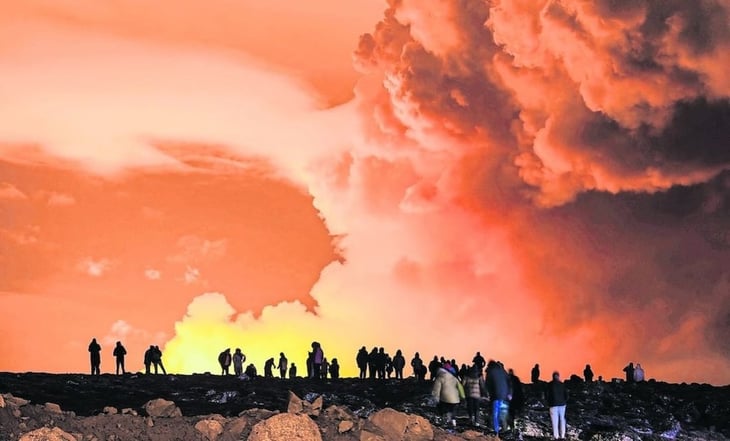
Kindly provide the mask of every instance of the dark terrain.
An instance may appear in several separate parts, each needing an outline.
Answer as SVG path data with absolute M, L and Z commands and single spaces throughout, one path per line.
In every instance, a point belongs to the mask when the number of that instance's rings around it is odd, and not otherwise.
M 366 380 L 352 379 L 326 380 L 262 378 L 243 380 L 233 376 L 224 377 L 216 375 L 143 375 L 137 374 L 118 376 L 107 374 L 95 377 L 80 374 L 0 373 L 0 393 L 28 399 L 31 404 L 57 403 L 64 412 L 74 412 L 76 417 L 89 417 L 101 414 L 107 405 L 121 410 L 129 407 L 144 417 L 143 404 L 153 399 L 162 398 L 175 402 L 184 417 L 218 414 L 226 418 L 235 418 L 250 409 L 264 409 L 286 413 L 290 391 L 310 402 L 321 395 L 325 407 L 334 406 L 346 408 L 357 418 L 366 418 L 378 410 L 388 407 L 407 414 L 420 415 L 438 426 L 435 408 L 428 404 L 430 382 L 418 383 L 414 379 L 398 380 Z M 671 384 L 651 381 L 638 384 L 628 384 L 621 382 L 586 384 L 580 381 L 568 381 L 570 398 L 567 410 L 568 431 L 571 438 L 596 440 L 621 439 L 679 439 L 730 439 L 730 386 L 720 387 L 696 384 Z M 540 385 L 525 384 L 524 388 L 527 401 L 521 427 L 525 439 L 537 439 L 550 436 L 550 424 Z M 469 426 L 465 408 L 460 408 L 457 431 L 475 430 L 488 433 L 487 429 Z M 0 418 L 0 432 L 7 429 L 10 420 Z

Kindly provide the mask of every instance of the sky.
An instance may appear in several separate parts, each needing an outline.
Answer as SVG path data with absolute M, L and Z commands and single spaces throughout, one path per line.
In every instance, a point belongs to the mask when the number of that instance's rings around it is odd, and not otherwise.
M 429 359 L 436 355 L 469 364 L 476 351 L 504 363 L 525 379 L 536 362 L 547 372 L 580 373 L 586 364 L 606 379 L 620 377 L 627 362 L 641 363 L 650 379 L 730 385 L 730 76 L 730 2 L 726 0 L 399 0 L 221 1 L 185 0 L 90 2 L 79 0 L 0 0 L 0 310 L 0 371 L 89 372 L 88 343 L 95 337 L 102 345 L 102 372 L 114 372 L 112 349 L 117 340 L 126 345 L 128 370 L 141 371 L 144 349 L 159 344 L 169 373 L 218 372 L 217 353 L 238 346 L 261 371 L 265 360 L 282 352 L 303 371 L 310 342 L 320 342 L 328 359 L 337 358 L 345 376 L 355 375 L 355 354 L 362 345 Z

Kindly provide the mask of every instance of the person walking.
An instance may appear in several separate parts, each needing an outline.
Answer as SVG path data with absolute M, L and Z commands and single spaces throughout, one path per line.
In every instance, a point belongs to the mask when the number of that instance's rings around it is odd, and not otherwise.
M 487 388 L 491 402 L 492 409 L 491 413 L 493 429 L 495 434 L 499 435 L 500 430 L 507 427 L 502 427 L 502 409 L 508 406 L 507 402 L 511 393 L 508 375 L 501 364 L 491 359 L 487 365 L 487 376 L 486 380 Z
M 471 424 L 478 427 L 480 425 L 479 416 L 479 404 L 486 391 L 484 381 L 480 374 L 481 373 L 481 369 L 477 363 L 468 370 L 463 382 L 463 386 L 465 391 L 467 408 Z
M 437 408 L 442 418 L 442 423 L 454 430 L 456 426 L 455 412 L 457 406 L 460 402 L 459 382 L 457 377 L 453 374 L 445 367 L 440 367 L 437 372 L 434 381 L 432 389 L 432 397 L 438 401 Z
M 166 371 L 164 366 L 162 362 L 162 352 L 158 345 L 153 346 L 152 359 L 152 364 L 154 365 L 155 373 L 156 375 L 158 372 L 158 367 L 162 372 L 166 376 Z
M 97 342 L 95 338 L 93 338 L 88 347 L 88 351 L 90 355 L 91 375 L 100 375 L 101 351 L 101 346 Z
M 113 355 L 116 360 L 116 374 L 119 375 L 121 370 L 122 374 L 125 374 L 125 355 L 128 353 L 120 341 L 117 341 L 115 347 L 113 351 Z
M 565 413 L 567 404 L 568 396 L 567 390 L 565 384 L 561 381 L 559 372 L 555 371 L 552 375 L 552 381 L 547 385 L 546 399 L 549 409 L 553 432 L 553 439 L 565 439 L 566 435 L 566 424 Z

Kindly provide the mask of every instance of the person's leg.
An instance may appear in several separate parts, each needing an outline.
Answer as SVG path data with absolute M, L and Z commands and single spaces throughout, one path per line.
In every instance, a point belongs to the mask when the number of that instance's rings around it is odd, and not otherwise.
M 565 416 L 566 406 L 564 405 L 558 407 L 558 414 L 560 426 L 560 437 L 561 439 L 565 439 L 566 435 L 566 421 Z
M 499 433 L 499 413 L 501 404 L 501 400 L 493 400 L 492 403 L 492 418 L 493 428 L 495 432 L 495 433 Z
M 550 415 L 553 432 L 553 439 L 559 439 L 559 411 L 557 405 L 549 408 Z

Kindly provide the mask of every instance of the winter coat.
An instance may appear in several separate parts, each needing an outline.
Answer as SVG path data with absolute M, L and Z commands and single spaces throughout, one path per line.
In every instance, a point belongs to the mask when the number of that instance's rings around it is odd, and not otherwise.
M 547 387 L 547 403 L 549 407 L 553 407 L 566 405 L 568 397 L 567 390 L 564 383 L 557 380 L 552 380 Z
M 475 377 L 467 376 L 463 382 L 465 393 L 467 397 L 476 398 L 481 398 L 484 394 L 484 383 L 482 377 Z
M 491 401 L 500 400 L 505 401 L 511 393 L 509 380 L 507 372 L 499 365 L 496 365 L 487 369 L 487 386 Z
M 439 368 L 434 383 L 432 391 L 432 396 L 436 398 L 441 402 L 455 404 L 461 403 L 460 402 L 458 387 L 458 378 L 443 368 Z

